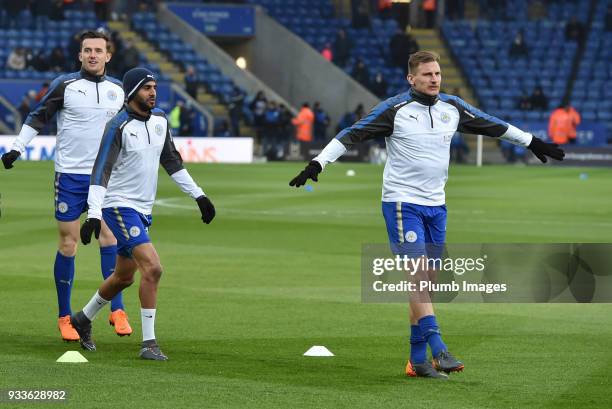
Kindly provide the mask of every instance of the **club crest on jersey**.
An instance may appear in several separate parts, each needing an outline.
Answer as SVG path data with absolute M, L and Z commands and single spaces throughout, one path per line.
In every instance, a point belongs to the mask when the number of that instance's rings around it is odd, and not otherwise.
M 447 112 L 442 112 L 440 116 L 440 118 L 443 123 L 446 123 L 450 122 L 451 118 L 449 113 Z
M 117 93 L 112 89 L 107 92 L 107 98 L 112 101 L 115 101 L 117 98 Z
M 66 213 L 68 211 L 68 207 L 67 203 L 63 202 L 59 202 L 57 208 L 60 213 Z
M 157 124 L 155 127 L 155 131 L 157 135 L 161 136 L 163 132 L 163 126 L 161 124 Z
M 139 236 L 141 232 L 139 227 L 137 226 L 132 226 L 129 231 L 130 236 L 134 237 L 138 237 Z
M 406 242 L 413 243 L 417 240 L 417 236 L 416 232 L 412 231 L 408 231 L 405 235 Z

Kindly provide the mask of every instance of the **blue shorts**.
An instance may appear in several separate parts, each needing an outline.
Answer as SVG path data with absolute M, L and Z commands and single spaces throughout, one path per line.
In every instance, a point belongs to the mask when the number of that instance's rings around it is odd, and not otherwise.
M 436 206 L 427 206 L 398 202 L 382 202 L 382 208 L 392 252 L 396 254 L 418 257 L 426 255 L 432 258 L 441 258 L 445 241 L 447 214 L 446 205 Z
M 55 177 L 55 194 L 54 198 L 55 206 L 55 216 L 56 220 L 65 222 L 78 220 L 81 214 L 87 210 L 87 201 L 90 182 L 90 175 L 62 173 L 56 172 Z
M 148 233 L 148 229 L 152 222 L 152 215 L 145 215 L 140 213 L 133 209 L 124 207 L 102 208 L 102 215 L 103 219 L 114 235 L 117 240 L 117 254 L 127 258 L 132 258 L 132 251 L 137 245 L 151 242 Z

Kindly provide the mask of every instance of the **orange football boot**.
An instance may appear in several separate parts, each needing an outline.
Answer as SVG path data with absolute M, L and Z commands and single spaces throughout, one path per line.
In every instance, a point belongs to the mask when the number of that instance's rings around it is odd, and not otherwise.
M 132 334 L 132 329 L 128 321 L 128 317 L 125 311 L 121 309 L 119 309 L 112 312 L 109 316 L 109 325 L 114 326 L 116 334 L 120 336 L 128 336 Z
M 60 331 L 63 340 L 68 342 L 72 342 L 79 341 L 80 337 L 76 331 L 73 327 L 70 321 L 70 315 L 66 315 L 58 318 L 58 327 Z

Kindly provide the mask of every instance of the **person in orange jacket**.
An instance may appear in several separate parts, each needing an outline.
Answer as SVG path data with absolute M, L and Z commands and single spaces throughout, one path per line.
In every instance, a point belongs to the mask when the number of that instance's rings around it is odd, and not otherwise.
M 580 124 L 581 120 L 580 114 L 568 103 L 567 103 L 552 111 L 549 121 L 548 133 L 553 143 L 561 144 L 574 143 L 577 135 L 576 128 Z
M 304 103 L 297 116 L 292 119 L 292 123 L 296 128 L 296 137 L 298 141 L 305 142 L 312 142 L 313 138 L 313 133 L 314 113 L 310 108 L 308 103 Z

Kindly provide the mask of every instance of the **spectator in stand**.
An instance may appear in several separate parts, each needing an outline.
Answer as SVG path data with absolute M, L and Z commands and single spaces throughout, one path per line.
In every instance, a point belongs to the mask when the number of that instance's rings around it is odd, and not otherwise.
M 347 63 L 350 57 L 351 51 L 353 46 L 352 41 L 348 37 L 346 32 L 342 28 L 337 32 L 333 48 L 333 53 L 334 63 L 342 67 L 346 66 Z
M 330 123 L 330 119 L 328 114 L 323 110 L 319 101 L 315 102 L 313 107 L 314 119 L 314 140 L 318 142 L 323 142 L 327 141 L 327 137 L 326 130 Z
M 529 2 L 527 8 L 527 15 L 528 19 L 533 21 L 547 19 L 548 15 L 547 4 L 549 0 L 533 0 Z
M 548 103 L 549 105 L 548 99 L 544 93 L 541 86 L 536 86 L 532 94 L 529 98 L 530 104 L 532 109 L 539 110 L 548 110 Z
M 364 109 L 362 104 L 359 104 L 354 111 L 350 111 L 345 114 L 340 121 L 336 129 L 336 133 L 342 132 L 340 131 L 351 126 L 360 119 L 364 116 Z
M 388 19 L 392 17 L 392 13 L 393 1 L 391 0 L 377 0 L 377 4 L 378 14 L 379 17 L 384 20 Z
M 245 96 L 243 92 L 236 86 L 235 86 L 231 95 L 228 102 L 228 108 L 231 127 L 231 132 L 233 136 L 241 136 L 240 131 L 240 122 L 242 115 L 244 104 Z
M 465 163 L 465 158 L 469 151 L 469 147 L 465 141 L 464 137 L 461 132 L 456 132 L 453 136 L 451 140 L 450 151 L 450 158 L 452 162 L 459 163 Z
M 531 102 L 531 98 L 524 89 L 521 96 L 519 99 L 518 105 L 518 109 L 525 111 L 528 111 L 532 109 Z
M 181 115 L 181 111 L 184 105 L 183 100 L 178 100 L 175 107 L 171 110 L 169 115 L 168 120 L 171 130 L 172 135 L 176 136 L 180 135 L 181 121 L 180 123 Z
M 140 54 L 138 50 L 133 45 L 132 41 L 126 39 L 120 48 L 116 50 L 120 58 L 117 58 L 117 60 L 121 60 L 122 64 L 121 71 L 121 76 L 131 69 L 136 67 L 140 65 Z M 121 40 L 114 43 L 117 44 L 121 44 Z
M 263 128 L 265 124 L 265 113 L 267 106 L 267 100 L 263 91 L 259 91 L 251 103 L 249 107 L 253 115 L 253 120 L 255 128 L 256 134 L 256 142 L 260 144 L 262 142 L 263 134 Z
M 44 82 L 42 85 L 41 89 L 39 91 L 36 95 L 35 99 L 36 103 L 39 103 L 46 94 L 48 91 L 50 85 L 49 82 Z
M 193 125 L 196 115 L 195 111 L 191 107 L 189 102 L 181 107 L 179 118 L 180 124 L 180 136 L 193 136 Z
M 49 18 L 54 21 L 61 21 L 65 19 L 64 14 L 64 2 L 61 0 L 53 0 L 52 3 L 51 12 L 50 10 Z
M 527 45 L 524 40 L 523 33 L 521 29 L 516 35 L 509 50 L 509 56 L 516 58 L 527 58 L 529 54 L 529 50 Z
M 407 73 L 409 56 L 418 51 L 419 47 L 416 41 L 408 34 L 398 27 L 395 34 L 391 38 L 389 44 L 389 48 L 391 59 L 393 64 L 403 69 L 407 75 Z
M 267 107 L 267 99 L 263 91 L 259 91 L 253 100 L 250 105 L 250 110 L 252 111 L 254 120 L 254 124 L 256 127 L 260 127 L 264 125 L 265 115 L 265 111 Z
M 321 52 L 321 55 L 328 61 L 332 62 L 333 60 L 333 54 L 332 50 L 331 45 L 330 43 L 326 43 L 324 47 Z
M 279 137 L 283 143 L 287 141 L 292 138 L 294 129 L 292 125 L 292 115 L 291 113 L 284 104 L 279 104 Z
M 388 85 L 384 78 L 382 73 L 379 71 L 376 75 L 371 85 L 371 91 L 379 98 L 384 98 L 387 94 L 388 89 Z
M 459 20 L 464 18 L 465 0 L 446 0 L 445 3 L 446 17 L 450 20 Z
M 4 3 L 4 9 L 6 13 L 8 28 L 10 29 L 12 28 L 17 29 L 21 28 L 20 23 L 22 20 L 20 15 L 25 11 L 28 5 L 28 1 L 18 0 L 9 0 Z
M 552 112 L 549 119 L 548 132 L 549 136 L 553 143 L 561 145 L 570 143 L 573 144 L 576 142 L 577 128 L 581 121 L 580 115 L 568 102 L 564 102 L 563 104 Z
M 35 99 L 36 97 L 36 90 L 29 90 L 23 97 L 17 109 L 21 117 L 21 122 L 23 123 L 27 117 L 29 113 L 36 103 Z
M 263 135 L 263 151 L 268 157 L 268 152 L 275 147 L 278 139 L 280 122 L 280 112 L 275 101 L 270 101 L 266 107 L 265 116 L 265 121 Z
M 352 77 L 366 88 L 369 88 L 370 82 L 369 71 L 365 64 L 361 58 L 357 58 L 354 66 L 351 73 Z
M 68 54 L 70 59 L 69 64 L 69 71 L 77 71 L 80 69 L 81 63 L 78 58 L 80 50 L 80 37 L 83 32 L 76 32 L 70 39 L 68 46 Z M 112 59 L 108 62 L 112 64 L 114 60 L 119 60 L 122 58 L 110 58 Z M 108 63 L 107 68 L 108 70 Z
M 109 0 L 94 0 L 94 12 L 98 21 L 98 23 L 106 22 L 108 20 L 109 12 Z
M 6 63 L 6 67 L 13 70 L 24 70 L 26 67 L 26 54 L 25 49 L 21 47 L 16 47 L 18 48 L 13 49 L 9 55 Z
M 189 65 L 185 73 L 185 87 L 187 92 L 192 98 L 197 99 L 198 90 L 200 84 L 199 79 L 194 67 L 191 65 Z
M 606 10 L 605 23 L 605 30 L 608 31 L 612 31 L 612 3 L 609 3 Z
M 355 28 L 369 28 L 370 24 L 369 7 L 368 0 L 351 0 L 351 4 L 352 26 Z
M 577 20 L 576 16 L 572 16 L 570 20 L 566 23 L 565 32 L 565 39 L 568 41 L 574 41 L 580 44 L 584 41 L 585 29 L 584 24 Z
M 63 72 L 67 70 L 67 61 L 64 54 L 63 49 L 57 45 L 52 51 L 48 59 L 48 66 L 51 71 L 59 72 Z
M 49 69 L 49 65 L 48 67 L 47 59 L 43 51 L 38 51 L 38 53 L 34 55 L 30 61 L 28 61 L 29 66 L 33 68 L 35 70 L 41 72 L 50 70 Z
M 292 119 L 292 122 L 295 127 L 296 131 L 296 139 L 301 142 L 312 142 L 313 138 L 313 132 L 314 114 L 310 108 L 308 103 L 304 103 L 301 109 L 296 117 Z
M 213 136 L 218 137 L 229 137 L 231 136 L 228 123 L 226 119 L 223 119 L 216 123 L 213 132 Z
M 363 118 L 366 114 L 363 104 L 361 104 L 361 103 L 357 105 L 355 112 L 355 122 L 358 121 Z
M 436 23 L 436 15 L 437 7 L 436 0 L 423 0 L 422 5 L 425 15 L 426 24 L 426 28 L 431 29 L 435 27 Z

